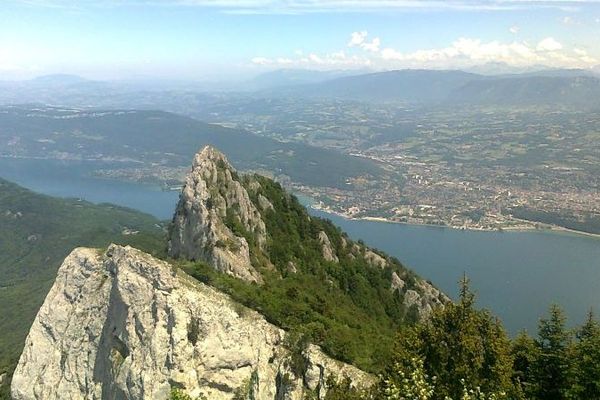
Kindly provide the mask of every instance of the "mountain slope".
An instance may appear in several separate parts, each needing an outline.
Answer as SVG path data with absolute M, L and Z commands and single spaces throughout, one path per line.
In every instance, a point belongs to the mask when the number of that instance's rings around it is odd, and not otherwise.
M 474 80 L 455 90 L 448 95 L 448 100 L 456 104 L 499 105 L 503 106 L 544 105 L 578 107 L 583 108 L 596 107 L 600 106 L 600 79 L 592 76 L 578 76 L 549 75 L 545 76 L 516 76 L 493 79 Z
M 66 255 L 76 246 L 105 246 L 112 242 L 133 244 L 159 255 L 164 249 L 163 228 L 156 225 L 158 221 L 145 214 L 109 205 L 95 205 L 82 201 L 52 198 L 34 193 L 0 178 L 0 374 L 12 371 L 20 353 L 28 330 L 55 276 L 56 270 Z M 8 385 L 0 385 L 0 398 L 6 398 Z
M 278 70 L 263 73 L 257 76 L 243 86 L 249 89 L 262 90 L 280 87 L 285 87 L 304 84 L 318 83 L 342 77 L 364 74 L 366 71 L 356 71 L 342 70 L 326 71 L 295 69 L 280 69 Z
M 165 393 L 167 386 L 208 389 L 229 399 L 244 377 L 253 382 L 254 369 L 269 383 L 258 398 L 267 398 L 292 382 L 319 391 L 325 376 L 321 371 L 328 365 L 342 365 L 314 352 L 308 343 L 319 345 L 328 356 L 370 372 L 379 372 L 389 357 L 397 328 L 420 321 L 449 300 L 445 295 L 388 256 L 351 239 L 328 221 L 310 216 L 301 204 L 272 180 L 256 175 L 239 175 L 221 153 L 208 146 L 196 156 L 168 235 L 171 264 L 230 297 L 200 285 L 199 291 L 178 290 L 194 284 L 186 279 L 171 282 L 175 269 L 135 250 L 116 247 L 104 255 L 92 250 L 75 250 L 63 265 L 64 269 L 30 333 L 31 350 L 28 346 L 20 361 L 30 365 L 21 369 L 14 391 L 26 399 L 33 387 L 52 392 L 55 378 L 68 390 L 91 395 L 99 390 L 137 399 L 141 393 Z M 21 189 L 16 204 L 38 201 L 56 225 L 49 230 L 60 238 L 71 235 L 78 246 L 90 235 L 102 247 L 106 238 L 115 237 L 118 242 L 137 241 L 140 247 L 159 250 L 166 244 L 157 235 L 126 235 L 132 229 L 142 229 L 145 225 L 123 224 L 120 217 L 101 212 L 115 208 L 39 197 Z M 88 215 L 89 227 L 106 232 L 98 238 L 81 229 L 68 205 L 98 210 L 101 222 Z M 29 211 L 11 207 L 8 216 L 44 218 Z M 139 359 L 156 374 L 147 379 L 139 376 Z M 62 356 L 35 350 L 49 345 L 63 349 Z M 93 371 L 85 370 L 72 375 L 75 365 L 94 365 Z M 50 277 L 56 269 L 39 267 L 35 270 Z M 263 320 L 252 330 L 246 327 L 249 314 L 252 321 Z M 264 347 L 263 334 L 278 339 Z M 286 368 L 296 370 L 291 381 L 286 377 Z M 62 250 L 55 237 L 47 237 L 47 241 Z M 265 317 L 250 313 L 243 306 L 256 310 Z M 56 203 L 65 207 L 66 212 L 55 211 Z M 165 373 L 161 359 L 168 353 Z M 87 383 L 101 382 L 101 390 Z M 285 342 L 279 329 L 286 329 Z M 281 359 L 280 352 L 291 354 Z M 347 366 L 342 371 L 357 371 Z M 45 293 L 45 285 L 37 293 Z
M 304 207 L 272 180 L 256 175 L 240 175 L 231 166 L 223 154 L 207 146 L 195 157 L 193 167 L 184 186 L 169 235 L 169 256 L 183 260 L 182 267 L 192 275 L 229 293 L 237 300 L 262 312 L 272 322 L 287 329 L 296 330 L 322 346 L 330 354 L 339 359 L 353 363 L 368 370 L 374 368 L 379 357 L 385 357 L 396 328 L 424 318 L 435 308 L 443 305 L 447 298 L 435 288 L 405 268 L 396 260 L 351 239 L 331 223 L 309 215 Z
M 372 161 L 302 144 L 281 142 L 242 131 L 204 123 L 187 117 L 160 111 L 110 110 L 84 110 L 39 106 L 0 107 L 0 153 L 15 157 L 22 157 L 87 160 L 101 160 L 126 167 L 151 169 L 188 166 L 196 151 L 208 143 L 227 152 L 238 168 L 267 170 L 277 175 L 284 175 L 296 182 L 314 186 L 347 187 L 346 181 L 357 176 L 376 178 L 385 174 L 381 167 Z
M 600 79 L 589 70 L 545 70 L 519 74 L 488 76 L 460 71 L 418 70 L 401 70 L 367 74 L 339 78 L 319 83 L 273 90 L 272 94 L 279 95 L 330 98 L 382 102 L 406 102 L 414 104 L 452 106 L 490 105 L 503 106 L 535 106 L 596 107 L 600 106 Z
M 482 76 L 461 71 L 411 70 L 395 70 L 340 78 L 316 84 L 299 87 L 280 89 L 279 94 L 313 97 L 330 97 L 356 100 L 379 101 L 399 101 L 417 103 L 423 103 L 438 102 L 446 99 L 448 94 L 475 79 L 483 78 Z

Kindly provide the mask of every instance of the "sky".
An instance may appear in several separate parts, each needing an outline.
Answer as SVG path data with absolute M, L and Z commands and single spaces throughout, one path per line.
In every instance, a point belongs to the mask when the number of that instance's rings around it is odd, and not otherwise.
M 426 0 L 143 0 L 0 0 L 0 79 L 27 79 L 37 76 L 56 73 L 77 74 L 94 79 L 159 78 L 163 79 L 224 80 L 249 77 L 264 72 L 283 68 L 329 70 L 361 69 L 374 71 L 406 68 L 467 69 L 488 63 L 503 63 L 522 69 L 541 65 L 558 68 L 591 68 L 600 64 L 600 1 L 584 0 L 473 0 L 451 1 Z

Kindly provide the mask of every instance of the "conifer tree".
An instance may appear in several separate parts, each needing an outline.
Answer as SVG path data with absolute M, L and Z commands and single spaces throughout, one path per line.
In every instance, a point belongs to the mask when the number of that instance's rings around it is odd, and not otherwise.
M 415 359 L 423 361 L 424 374 L 432 383 L 435 379 L 433 398 L 446 398 L 461 399 L 466 388 L 480 391 L 489 394 L 494 394 L 498 399 L 515 391 L 511 380 L 512 374 L 512 358 L 510 354 L 510 343 L 500 322 L 487 311 L 475 309 L 475 296 L 469 287 L 469 280 L 464 276 L 460 283 L 460 300 L 455 304 L 447 304 L 443 310 L 434 312 L 429 321 L 403 332 L 399 336 L 393 367 L 396 372 L 385 377 L 388 381 L 396 379 L 399 383 L 412 373 L 410 369 Z
M 578 341 L 575 346 L 573 359 L 576 363 L 575 370 L 575 383 L 571 394 L 573 398 L 590 399 L 600 399 L 600 324 L 595 320 L 592 312 L 590 310 L 587 320 L 577 333 L 577 337 Z
M 513 380 L 522 393 L 524 398 L 531 398 L 535 393 L 535 378 L 533 375 L 533 371 L 538 355 L 538 349 L 535 340 L 528 335 L 525 331 L 521 331 L 513 341 L 511 351 L 513 359 Z
M 566 318 L 561 308 L 555 305 L 550 308 L 549 317 L 540 320 L 536 345 L 539 353 L 534 368 L 535 388 L 535 398 L 542 400 L 560 400 L 569 398 L 572 382 L 572 364 L 569 353 L 572 340 L 572 334 L 565 328 Z

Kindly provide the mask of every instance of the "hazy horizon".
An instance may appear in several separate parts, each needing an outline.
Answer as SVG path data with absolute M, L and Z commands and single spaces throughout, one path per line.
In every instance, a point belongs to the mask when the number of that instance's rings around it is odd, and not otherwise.
M 500 63 L 523 70 L 538 66 L 557 68 L 591 68 L 600 64 L 600 45 L 594 38 L 600 34 L 600 1 L 559 0 L 457 1 L 376 0 L 370 1 L 322 0 L 272 1 L 262 0 L 229 1 L 219 0 L 133 0 L 127 1 L 7 0 L 0 11 L 0 73 L 3 80 L 28 79 L 49 74 L 73 74 L 98 80 L 163 79 L 206 81 L 243 80 L 267 71 L 282 69 L 333 70 L 452 69 L 466 70 L 491 63 Z

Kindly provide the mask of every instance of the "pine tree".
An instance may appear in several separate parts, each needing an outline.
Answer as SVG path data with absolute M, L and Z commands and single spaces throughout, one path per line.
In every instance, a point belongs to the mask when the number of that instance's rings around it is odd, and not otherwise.
M 395 379 L 398 384 L 411 373 L 411 367 L 415 359 L 423 361 L 424 375 L 430 380 L 436 379 L 432 398 L 442 398 L 449 397 L 460 400 L 466 388 L 500 396 L 513 392 L 512 378 L 512 359 L 510 353 L 510 344 L 506 334 L 499 321 L 491 316 L 489 312 L 475 309 L 475 296 L 469 287 L 469 280 L 464 276 L 460 283 L 460 298 L 458 303 L 446 305 L 444 309 L 435 312 L 427 323 L 421 324 L 400 334 L 398 341 L 393 367 L 402 372 L 386 376 L 388 380 Z
M 535 340 L 528 335 L 525 331 L 521 331 L 513 341 L 511 351 L 513 359 L 513 380 L 522 393 L 524 397 L 531 398 L 535 392 L 535 378 L 533 375 L 533 369 L 538 357 L 538 349 Z
M 590 311 L 586 322 L 577 333 L 578 342 L 575 346 L 573 359 L 576 361 L 575 372 L 575 384 L 572 391 L 573 397 L 584 399 L 600 399 L 600 324 L 595 320 L 592 312 Z
M 540 320 L 536 343 L 539 353 L 534 368 L 534 374 L 536 386 L 535 391 L 535 398 L 542 400 L 558 400 L 567 399 L 571 390 L 572 380 L 572 365 L 569 353 L 572 340 L 572 335 L 565 327 L 566 318 L 560 307 L 553 305 L 550 309 L 550 313 L 549 318 Z

